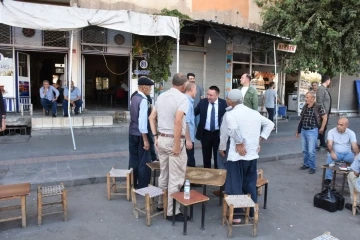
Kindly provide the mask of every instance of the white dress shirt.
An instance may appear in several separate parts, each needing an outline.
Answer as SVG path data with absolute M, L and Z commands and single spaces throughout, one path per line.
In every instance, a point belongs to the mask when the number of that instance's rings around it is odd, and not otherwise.
M 226 121 L 225 121 L 227 113 L 232 110 L 232 107 L 230 106 L 226 108 L 226 111 L 223 117 L 223 120 L 220 127 L 220 137 L 219 150 L 224 151 L 226 150 L 227 144 L 229 138 L 228 133 L 228 127 Z
M 209 102 L 208 104 L 207 115 L 206 119 L 205 130 L 210 131 L 211 114 L 212 107 L 213 105 Z M 215 114 L 215 130 L 219 130 L 218 115 L 218 110 L 219 106 L 218 101 L 219 103 L 218 99 L 214 102 Z
M 264 117 L 258 112 L 254 110 L 249 108 L 242 104 L 235 106 L 232 111 L 227 112 L 225 121 L 228 127 L 228 135 L 230 138 L 230 147 L 227 161 L 250 160 L 259 159 L 258 151 L 260 135 L 263 139 L 267 139 L 271 132 L 274 127 L 274 123 L 268 119 Z M 241 156 L 240 154 L 236 152 L 236 143 L 243 143 L 247 152 L 245 156 Z

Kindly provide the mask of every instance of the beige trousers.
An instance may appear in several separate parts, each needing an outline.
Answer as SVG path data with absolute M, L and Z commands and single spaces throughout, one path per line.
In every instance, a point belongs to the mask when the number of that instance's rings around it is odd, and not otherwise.
M 355 176 L 354 172 L 350 172 L 347 177 L 349 186 L 351 200 L 353 200 L 354 189 L 356 184 L 356 182 L 358 178 L 358 177 Z M 359 195 L 358 193 L 357 200 L 357 204 L 359 204 Z
M 173 138 L 159 136 L 158 143 L 158 152 L 160 164 L 160 175 L 158 180 L 158 184 L 159 188 L 164 189 L 168 189 L 168 202 L 167 215 L 172 217 L 173 205 L 173 200 L 170 196 L 174 193 L 179 192 L 184 183 L 187 163 L 187 156 L 185 147 L 185 143 L 184 139 L 181 139 L 180 144 L 180 153 L 177 157 L 172 154 L 172 150 L 174 142 Z M 160 196 L 158 203 L 158 207 L 162 209 L 163 205 L 162 199 Z M 180 213 L 180 206 L 178 203 L 176 206 L 176 214 Z

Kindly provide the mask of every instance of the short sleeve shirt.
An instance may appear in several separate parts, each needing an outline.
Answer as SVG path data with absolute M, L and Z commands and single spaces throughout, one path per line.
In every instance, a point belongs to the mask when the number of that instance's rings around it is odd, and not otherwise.
M 167 91 L 161 94 L 156 101 L 155 106 L 158 116 L 157 115 L 158 121 L 158 129 L 160 133 L 169 134 L 174 134 L 174 124 L 176 112 L 179 111 L 183 112 L 186 116 L 189 106 L 189 101 L 187 97 L 182 93 L 178 89 L 172 88 Z M 186 118 L 184 115 L 182 123 L 182 130 L 181 134 L 185 137 L 186 122 Z
M 307 107 L 307 105 L 303 106 L 307 109 L 304 110 L 302 123 L 302 127 L 307 128 L 317 128 L 319 127 L 317 123 L 316 117 L 315 114 L 315 104 L 311 107 Z M 325 110 L 322 105 L 319 105 L 319 112 L 320 116 L 322 116 L 326 114 Z
M 352 170 L 358 173 L 360 173 L 360 154 L 358 154 L 354 161 L 352 163 L 350 167 L 351 169 Z
M 275 102 L 277 94 L 275 90 L 273 89 L 269 89 L 265 91 L 265 108 L 275 108 Z
M 333 148 L 336 153 L 346 153 L 351 152 L 351 143 L 357 143 L 357 141 L 355 133 L 351 130 L 347 128 L 344 133 L 339 133 L 335 127 L 328 132 L 327 140 L 329 140 L 333 141 Z

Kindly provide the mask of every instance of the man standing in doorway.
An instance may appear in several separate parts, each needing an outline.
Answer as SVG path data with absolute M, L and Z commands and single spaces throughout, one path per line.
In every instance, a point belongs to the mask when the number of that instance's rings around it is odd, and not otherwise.
M 184 94 L 187 81 L 186 75 L 179 73 L 174 75 L 172 82 L 172 88 L 159 96 L 156 102 L 152 112 L 149 118 L 152 132 L 155 138 L 155 145 L 158 150 L 160 165 L 160 175 L 158 181 L 158 186 L 163 189 L 168 189 L 168 202 L 166 212 L 167 210 L 167 220 L 172 220 L 173 210 L 173 198 L 171 198 L 171 194 L 179 192 L 184 183 L 187 163 L 187 158 L 185 144 L 185 133 L 186 127 L 185 116 L 188 112 L 189 104 L 188 98 Z M 175 211 L 175 221 L 184 221 L 184 217 L 182 213 L 180 213 L 180 205 L 177 203 Z M 163 207 L 162 197 L 159 198 L 157 210 L 161 211 Z M 158 124 L 158 132 L 156 126 Z
M 204 88 L 197 85 L 195 79 L 195 74 L 193 73 L 188 73 L 187 76 L 188 81 L 192 83 L 196 84 L 196 91 L 196 95 L 194 99 L 193 106 L 195 108 L 197 106 L 200 101 L 200 100 L 204 98 Z M 197 116 L 195 118 L 195 126 L 197 127 L 199 123 L 201 117 Z
M 314 91 L 309 91 L 304 98 L 306 103 L 303 108 L 301 114 L 301 118 L 298 127 L 296 131 L 296 137 L 300 136 L 301 133 L 302 147 L 304 158 L 303 165 L 299 170 L 305 170 L 309 169 L 309 174 L 314 174 L 316 171 L 316 143 L 319 133 L 323 133 L 325 128 L 325 124 L 327 119 L 326 113 L 324 109 L 321 105 L 315 103 L 315 99 L 316 97 Z
M 258 111 L 258 95 L 257 91 L 254 87 L 250 86 L 251 78 L 252 77 L 248 74 L 243 74 L 241 77 L 240 82 L 242 86 L 239 89 L 241 90 L 243 98 L 243 104 L 248 107 L 256 111 Z
M 323 133 L 319 133 L 320 145 L 320 146 L 316 148 L 319 150 L 322 148 L 327 150 L 327 146 L 325 140 L 325 134 L 327 129 L 328 119 L 330 115 L 331 111 L 331 96 L 329 92 L 328 88 L 331 82 L 330 77 L 325 75 L 323 75 L 321 80 L 321 84 L 318 88 L 316 92 L 316 103 L 322 105 L 323 109 L 324 108 L 327 115 L 328 116 L 326 121 L 325 126 Z
M 151 162 L 150 155 L 150 144 L 148 138 L 148 110 L 149 106 L 148 101 L 146 96 L 151 92 L 151 87 L 155 83 L 146 77 L 140 77 L 138 80 L 138 93 L 132 97 L 132 100 L 130 108 L 130 116 L 129 139 L 129 151 L 130 155 L 129 162 L 129 169 L 132 168 L 134 172 L 134 188 L 142 188 L 147 187 L 150 181 L 151 174 L 150 170 L 145 163 Z
M 43 87 L 41 87 L 39 91 L 40 93 L 40 100 L 41 104 L 45 110 L 45 115 L 48 116 L 49 114 L 49 106 L 53 107 L 52 108 L 52 116 L 55 117 L 56 117 L 57 111 L 57 98 L 58 98 L 60 93 L 59 92 L 56 88 L 51 85 L 50 85 L 48 80 L 44 80 L 43 83 Z M 55 92 L 55 97 L 54 95 Z
M 79 113 L 79 108 L 82 106 L 81 93 L 79 89 L 80 88 L 75 87 L 73 81 L 71 81 L 70 98 L 67 96 L 69 95 L 69 90 L 66 88 L 64 88 L 64 98 L 63 103 L 64 117 L 68 117 L 68 104 L 69 98 L 70 100 L 70 104 L 75 105 L 75 110 L 74 108 L 75 115 L 78 115 Z
M 187 162 L 187 166 L 194 167 L 196 166 L 196 163 L 194 155 L 194 151 L 195 131 L 195 119 L 193 103 L 197 92 L 197 88 L 195 84 L 191 82 L 189 82 L 188 84 L 187 82 L 185 94 L 188 99 L 189 103 L 189 107 L 188 111 L 186 115 L 186 131 L 185 135 L 186 141 L 186 150 L 188 159 Z
M 203 159 L 204 168 L 211 168 L 211 159 L 213 153 L 214 161 L 214 166 L 217 170 L 217 160 L 218 150 L 220 138 L 219 130 L 224 113 L 225 115 L 227 105 L 225 100 L 220 98 L 219 97 L 220 89 L 216 86 L 211 86 L 208 90 L 207 95 L 207 99 L 202 99 L 199 103 L 194 110 L 195 116 L 200 115 L 200 121 L 197 130 L 196 135 L 196 139 L 200 140 L 202 145 L 202 149 Z

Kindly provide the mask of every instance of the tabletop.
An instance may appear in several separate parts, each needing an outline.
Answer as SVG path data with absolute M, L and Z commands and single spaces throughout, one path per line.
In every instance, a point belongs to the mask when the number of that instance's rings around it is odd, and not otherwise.
M 171 194 L 172 199 L 173 198 L 180 203 L 185 206 L 189 206 L 195 204 L 205 202 L 209 200 L 209 197 L 206 196 L 194 190 L 190 190 L 190 198 L 188 199 L 184 199 L 184 192 L 179 192 Z
M 220 169 L 203 168 L 193 167 L 187 167 L 186 170 L 186 175 L 185 179 L 191 180 L 190 181 L 190 183 L 195 184 L 205 185 L 218 186 L 223 186 L 225 182 L 226 178 L 226 170 Z

